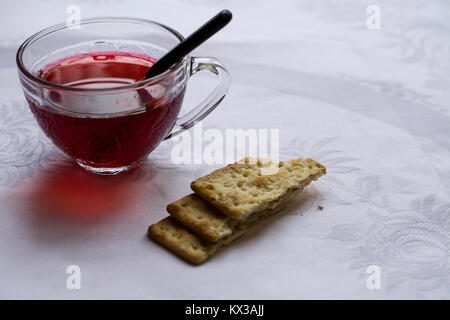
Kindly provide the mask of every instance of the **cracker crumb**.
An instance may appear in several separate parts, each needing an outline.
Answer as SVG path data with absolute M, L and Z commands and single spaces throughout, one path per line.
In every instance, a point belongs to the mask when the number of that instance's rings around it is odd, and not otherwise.
M 318 208 L 319 210 L 323 210 L 325 208 L 323 206 L 319 205 Z

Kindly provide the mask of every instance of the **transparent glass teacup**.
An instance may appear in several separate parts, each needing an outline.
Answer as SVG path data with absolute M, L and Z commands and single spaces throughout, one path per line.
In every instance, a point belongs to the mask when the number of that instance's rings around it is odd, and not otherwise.
M 157 22 L 133 18 L 93 18 L 81 21 L 78 25 L 68 26 L 64 24 L 52 26 L 35 34 L 23 43 L 17 52 L 17 63 L 25 97 L 40 127 L 56 146 L 76 160 L 79 165 L 92 172 L 102 174 L 117 174 L 135 168 L 143 163 L 148 154 L 158 146 L 160 142 L 189 128 L 209 114 L 222 100 L 228 91 L 230 80 L 229 75 L 224 66 L 214 58 L 187 56 L 162 74 L 149 79 L 141 79 L 152 63 L 184 39 L 178 32 Z M 218 84 L 209 96 L 196 107 L 183 116 L 179 116 L 188 78 L 200 71 L 209 71 L 218 77 Z M 98 77 L 107 70 L 109 78 Z

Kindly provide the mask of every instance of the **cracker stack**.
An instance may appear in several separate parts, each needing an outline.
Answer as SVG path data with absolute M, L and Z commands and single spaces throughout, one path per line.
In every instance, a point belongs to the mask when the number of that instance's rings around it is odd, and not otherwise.
M 168 205 L 166 210 L 172 215 L 150 226 L 148 230 L 149 237 L 193 264 L 201 264 L 215 253 L 218 249 L 244 234 L 250 225 L 283 209 L 288 201 L 292 198 L 311 182 L 326 173 L 325 167 L 312 159 L 296 159 L 278 162 L 257 158 L 246 158 L 240 161 L 213 172 L 191 183 L 191 188 L 195 193 L 186 196 Z

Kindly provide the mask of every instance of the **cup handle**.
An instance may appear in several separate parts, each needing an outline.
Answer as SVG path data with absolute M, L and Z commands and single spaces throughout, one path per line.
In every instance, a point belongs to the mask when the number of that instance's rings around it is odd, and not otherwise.
M 169 139 L 194 126 L 195 123 L 202 120 L 217 107 L 224 98 L 230 86 L 230 76 L 228 72 L 225 68 L 222 63 L 215 59 L 210 57 L 191 57 L 191 64 L 190 77 L 201 71 L 210 71 L 218 77 L 218 83 L 214 90 L 196 107 L 190 111 L 178 118 L 171 132 L 164 140 Z

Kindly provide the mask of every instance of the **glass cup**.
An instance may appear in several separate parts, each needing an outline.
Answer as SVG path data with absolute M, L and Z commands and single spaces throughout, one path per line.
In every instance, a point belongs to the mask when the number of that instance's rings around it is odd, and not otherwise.
M 157 147 L 160 142 L 192 127 L 196 121 L 200 121 L 219 105 L 227 93 L 230 83 L 229 74 L 223 65 L 214 58 L 188 56 L 174 64 L 169 70 L 152 78 L 104 87 L 75 86 L 48 81 L 39 76 L 40 72 L 57 61 L 63 61 L 67 57 L 88 55 L 101 52 L 112 52 L 146 56 L 158 59 L 185 38 L 168 26 L 148 20 L 132 18 L 94 18 L 82 20 L 79 24 L 70 26 L 63 24 L 52 26 L 37 33 L 25 41 L 17 51 L 17 61 L 19 76 L 25 97 L 40 127 L 56 146 L 74 159 L 83 168 L 94 173 L 103 174 L 116 174 L 130 170 L 141 165 L 151 151 Z M 218 77 L 218 84 L 203 102 L 183 116 L 179 116 L 186 86 L 189 78 L 200 71 L 209 71 Z

